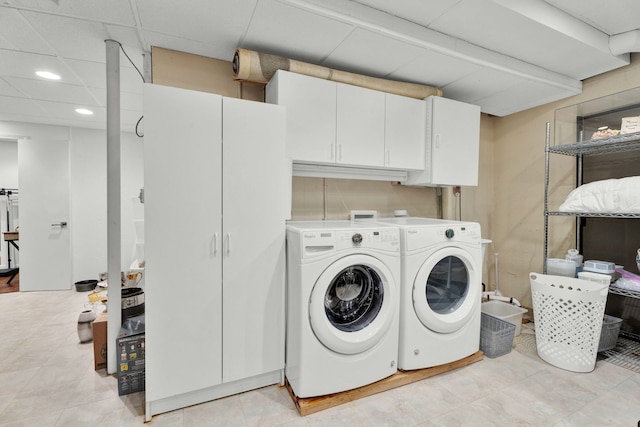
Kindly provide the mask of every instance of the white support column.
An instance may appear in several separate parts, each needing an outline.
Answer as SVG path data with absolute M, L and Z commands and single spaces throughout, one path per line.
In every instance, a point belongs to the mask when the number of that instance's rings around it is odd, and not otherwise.
M 107 373 L 112 374 L 117 371 L 117 362 L 116 341 L 121 325 L 121 284 L 120 280 L 121 272 L 121 197 L 120 120 L 120 44 L 113 40 L 105 40 L 106 46 L 107 125 L 107 229 L 108 281 L 109 285 L 108 302 L 107 361 Z

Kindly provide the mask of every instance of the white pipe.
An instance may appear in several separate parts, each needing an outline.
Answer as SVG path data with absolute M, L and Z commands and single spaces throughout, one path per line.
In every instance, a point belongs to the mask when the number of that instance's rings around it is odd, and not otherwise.
M 483 299 L 486 299 L 487 301 L 494 300 L 506 302 L 515 305 L 519 307 L 522 307 L 521 303 L 515 298 L 513 297 L 508 297 L 500 295 L 497 295 L 494 291 L 490 291 L 488 292 L 483 292 Z
M 499 289 L 499 279 L 498 260 L 499 255 L 498 253 L 494 253 L 495 259 L 495 294 L 500 296 L 502 294 Z
M 616 56 L 632 52 L 640 52 L 640 30 L 633 30 L 627 32 L 613 35 L 609 37 L 609 48 L 612 55 Z
M 107 373 L 112 374 L 117 371 L 117 362 L 116 341 L 121 325 L 121 295 L 120 291 L 121 263 L 121 200 L 120 187 L 121 183 L 120 172 L 120 79 L 120 44 L 113 40 L 105 40 L 106 46 L 106 76 L 107 98 L 107 139 L 106 143 L 107 161 L 107 255 L 108 277 L 111 284 L 108 299 L 108 311 L 109 317 L 107 335 L 108 362 Z

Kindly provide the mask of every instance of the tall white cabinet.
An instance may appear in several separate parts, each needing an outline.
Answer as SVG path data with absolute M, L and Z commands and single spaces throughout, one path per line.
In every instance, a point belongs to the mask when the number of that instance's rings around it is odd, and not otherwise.
M 284 364 L 284 328 L 285 220 L 289 217 L 291 182 L 285 154 L 285 115 L 282 107 L 157 85 L 145 85 L 144 94 L 145 147 L 146 365 L 146 419 L 156 414 L 282 381 Z

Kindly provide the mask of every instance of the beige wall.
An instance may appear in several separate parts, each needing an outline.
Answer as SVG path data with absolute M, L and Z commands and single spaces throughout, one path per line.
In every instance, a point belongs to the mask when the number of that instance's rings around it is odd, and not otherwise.
M 552 139 L 554 112 L 559 108 L 640 86 L 640 54 L 634 54 L 630 66 L 586 80 L 580 95 L 501 118 L 481 115 L 479 186 L 462 188 L 459 201 L 450 188 L 443 189 L 443 211 L 446 218 L 480 222 L 483 237 L 493 240 L 486 250 L 483 271 L 483 281 L 492 290 L 495 286 L 495 252 L 499 260 L 499 289 L 505 295 L 515 297 L 527 307 L 531 307 L 529 272 L 542 272 L 544 217 L 545 124 L 550 121 Z M 351 210 L 373 209 L 388 217 L 396 209 L 404 209 L 414 216 L 437 217 L 436 189 L 409 187 L 386 182 L 294 177 L 293 182 L 292 219 L 347 219 Z M 154 83 L 218 93 L 228 96 L 257 100 L 264 100 L 263 86 L 242 84 L 232 81 L 232 63 L 153 47 L 152 54 L 152 70 Z M 575 184 L 575 158 L 555 155 L 551 159 L 551 189 L 550 208 L 557 207 Z M 571 217 L 551 217 L 549 224 L 549 257 L 562 257 L 575 243 L 575 220 Z M 458 201 L 462 204 L 460 217 Z

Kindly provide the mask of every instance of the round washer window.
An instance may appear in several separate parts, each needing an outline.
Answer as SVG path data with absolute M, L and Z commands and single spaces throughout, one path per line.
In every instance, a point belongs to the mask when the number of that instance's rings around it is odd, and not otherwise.
M 349 332 L 359 331 L 367 327 L 377 316 L 382 306 L 384 295 L 381 279 L 374 269 L 365 265 L 354 265 L 343 269 L 332 281 L 327 290 L 325 296 L 324 304 L 327 317 L 333 326 L 342 331 Z
M 387 333 L 392 325 L 397 325 L 398 315 L 397 311 L 398 287 L 390 270 L 382 261 L 372 256 L 361 254 L 352 254 L 339 259 L 330 265 L 320 274 L 311 292 L 309 303 L 309 320 L 311 328 L 317 338 L 326 348 L 341 354 L 358 354 L 373 348 Z

